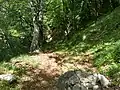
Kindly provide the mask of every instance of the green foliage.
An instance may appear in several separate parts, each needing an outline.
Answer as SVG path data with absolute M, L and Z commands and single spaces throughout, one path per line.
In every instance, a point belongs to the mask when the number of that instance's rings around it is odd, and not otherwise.
M 71 36 L 72 35 L 76 33 L 75 31 L 80 30 L 84 28 L 83 26 L 86 26 L 86 23 L 88 23 L 88 21 L 93 20 L 105 13 L 103 10 L 109 8 L 103 8 L 102 5 L 103 1 L 102 3 L 98 1 L 95 2 L 91 0 L 90 1 L 86 0 L 80 0 L 82 1 L 76 0 L 71 1 L 67 0 L 61 0 L 63 1 L 57 0 L 46 0 L 44 5 L 45 5 L 43 10 L 44 12 L 44 33 L 46 36 L 46 42 L 48 38 L 49 40 L 48 36 L 52 36 L 50 37 L 53 39 L 48 41 L 52 41 L 55 43 L 61 40 L 62 41 L 65 39 L 69 40 Z M 32 37 L 31 36 L 33 27 L 32 18 L 33 20 L 30 4 L 31 3 L 27 0 L 21 0 L 23 1 L 15 0 L 11 0 L 7 1 L 1 0 L 0 3 L 1 3 L 0 12 L 0 28 L 2 32 L 2 34 L 0 34 L 0 50 L 1 60 L 5 59 L 9 59 L 12 57 L 24 52 L 28 52 L 31 42 Z M 81 42 L 81 38 L 83 35 L 79 38 L 79 40 L 73 40 L 75 41 L 70 44 L 73 45 L 74 45 L 80 42 L 77 41 L 79 41 Z M 109 7 L 111 10 L 110 1 L 108 3 L 105 1 L 103 6 Z M 86 46 L 81 44 L 81 46 L 86 48 L 90 45 Z M 80 48 L 82 49 L 78 50 L 79 52 L 85 50 L 85 49 Z M 74 38 L 77 38 L 76 34 Z M 109 10 L 104 10 L 107 11 L 108 12 Z M 80 34 L 80 35 L 84 33 L 84 32 Z M 82 42 L 82 43 L 87 44 L 83 42 Z
M 15 77 L 17 78 L 17 81 L 19 81 L 19 77 L 21 77 L 23 73 L 25 73 L 25 69 L 21 67 L 20 68 L 18 68 L 11 63 L 8 62 L 0 62 L 0 74 L 12 73 L 16 75 L 19 75 Z M 1 90 L 20 90 L 20 87 L 17 85 L 17 82 L 14 82 L 10 84 L 9 82 L 6 81 L 0 81 L 0 88 Z M 20 76 L 18 77 L 18 76 Z
M 17 85 L 13 84 L 9 84 L 8 82 L 4 81 L 0 81 L 0 89 L 3 90 L 20 90 L 20 89 Z
M 115 59 L 115 56 L 118 57 L 116 59 L 119 60 L 117 59 L 119 57 L 115 55 L 118 55 L 117 54 L 116 50 L 119 46 L 120 45 L 120 41 L 119 41 L 112 43 L 113 42 L 109 43 L 105 43 L 102 45 L 98 45 L 98 46 L 91 49 L 90 51 L 94 52 L 95 57 L 95 61 L 94 65 L 98 67 L 102 66 L 103 65 L 109 64 L 114 62 L 117 63 Z
M 19 39 L 19 37 L 15 37 L 7 35 L 6 37 L 2 39 L 2 41 L 0 45 L 0 53 L 1 57 L 0 60 L 9 60 L 9 58 L 10 58 L 17 55 L 22 53 L 27 51 L 24 51 L 29 48 L 26 48 L 24 43 L 26 42 L 22 41 L 25 39 Z
M 120 80 L 119 76 L 120 76 L 119 72 L 120 72 L 119 66 L 120 60 L 120 25 L 119 27 L 120 23 L 120 7 L 117 7 L 113 12 L 109 13 L 107 13 L 107 15 L 100 17 L 97 22 L 92 21 L 91 23 L 88 23 L 87 27 L 84 29 L 80 31 L 77 31 L 74 35 L 73 34 L 69 40 L 64 41 L 64 44 L 58 44 L 58 48 L 56 49 L 61 50 L 63 48 L 64 50 L 69 52 L 70 53 L 79 55 L 82 52 L 91 52 L 94 56 L 94 66 L 96 66 L 100 72 L 105 74 L 105 73 L 113 79 L 114 83 L 114 84 L 118 85 Z
M 119 45 L 115 48 L 113 57 L 116 63 L 120 63 L 120 49 Z
M 115 63 L 111 65 L 109 71 L 107 72 L 108 76 L 109 76 L 113 79 L 113 83 L 116 85 L 120 85 L 120 64 L 115 64 Z
M 30 38 L 31 34 L 30 36 L 31 28 L 31 14 L 30 9 L 29 9 L 27 0 L 21 0 L 23 1 L 16 0 L 12 0 L 6 1 L 6 0 L 1 2 L 0 15 L 0 57 L 1 55 L 0 61 L 4 60 L 8 60 L 12 57 L 25 52 L 29 52 L 26 50 L 29 50 L 30 39 L 32 38 Z
M 119 28 L 120 30 L 119 23 L 119 19 L 120 21 L 119 15 L 120 17 L 119 11 L 120 7 L 117 8 L 110 14 L 96 22 L 96 24 L 93 24 L 89 27 L 88 27 L 87 31 L 90 30 L 88 31 L 90 32 L 86 32 L 86 38 L 85 42 L 88 42 L 90 44 L 95 45 L 89 50 L 95 54 L 95 66 L 98 66 L 99 67 L 103 65 L 109 64 L 113 62 L 114 62 L 118 63 L 119 61 L 119 52 L 120 40 L 119 42 L 120 38 L 119 33 L 120 33 Z
M 11 63 L 1 62 L 0 65 L 0 67 L 2 71 L 0 72 L 1 74 L 11 72 L 9 73 L 13 73 L 19 76 L 23 76 L 21 75 L 26 73 L 26 71 L 25 67 L 17 67 L 13 64 Z

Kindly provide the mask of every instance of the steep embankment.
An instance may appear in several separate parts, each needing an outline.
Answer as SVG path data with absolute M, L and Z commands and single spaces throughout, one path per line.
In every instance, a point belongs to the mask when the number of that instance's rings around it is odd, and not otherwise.
M 92 22 L 87 25 L 87 28 L 80 31 L 77 31 L 71 38 L 71 39 L 66 41 L 66 42 L 59 46 L 60 50 L 62 47 L 64 51 L 67 51 L 73 55 L 80 55 L 81 52 L 88 52 L 92 54 L 94 58 L 94 66 L 96 66 L 101 73 L 105 73 L 112 78 L 115 82 L 115 84 L 120 84 L 120 50 L 120 7 L 118 7 L 110 13 L 106 14 L 106 15 L 99 18 L 96 22 Z

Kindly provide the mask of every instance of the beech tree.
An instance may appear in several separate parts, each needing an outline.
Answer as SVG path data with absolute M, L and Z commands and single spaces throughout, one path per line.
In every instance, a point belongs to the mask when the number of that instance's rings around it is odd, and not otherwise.
M 32 42 L 30 48 L 30 52 L 34 51 L 34 50 L 42 48 L 43 40 L 44 40 L 43 31 L 43 10 L 44 0 L 31 0 L 30 3 L 31 10 L 32 14 L 33 26 L 34 31 L 33 32 L 33 37 Z

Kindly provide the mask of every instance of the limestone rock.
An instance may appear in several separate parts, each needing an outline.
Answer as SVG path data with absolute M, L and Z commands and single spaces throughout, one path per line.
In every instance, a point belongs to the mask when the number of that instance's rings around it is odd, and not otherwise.
M 101 90 L 101 88 L 106 87 L 110 84 L 109 80 L 107 78 L 106 79 L 104 75 L 98 74 L 90 74 L 86 72 L 84 72 L 80 70 L 75 70 L 77 71 L 69 71 L 59 77 L 61 78 L 58 79 L 57 86 L 58 90 Z
M 101 82 L 102 86 L 107 88 L 109 84 L 110 86 L 111 83 L 110 82 L 104 75 L 98 74 L 97 76 L 99 81 Z
M 16 77 L 14 75 L 10 74 L 3 74 L 1 75 L 0 76 L 0 80 L 4 80 L 9 82 L 10 83 L 11 83 L 16 80 Z

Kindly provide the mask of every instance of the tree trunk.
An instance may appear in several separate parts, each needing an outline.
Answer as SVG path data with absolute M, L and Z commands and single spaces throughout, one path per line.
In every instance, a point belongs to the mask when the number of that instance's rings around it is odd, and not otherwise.
M 42 48 L 43 38 L 44 37 L 43 34 L 43 0 L 31 0 L 30 5 L 31 5 L 31 9 L 33 16 L 33 26 L 34 30 L 33 33 L 33 37 L 30 48 L 30 52 L 33 52 L 34 51 Z

